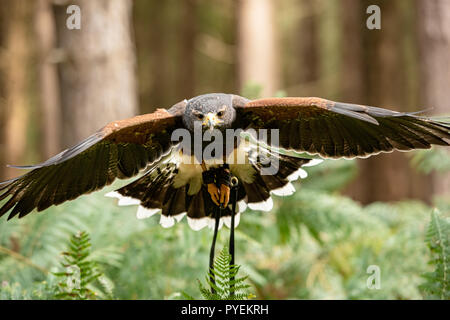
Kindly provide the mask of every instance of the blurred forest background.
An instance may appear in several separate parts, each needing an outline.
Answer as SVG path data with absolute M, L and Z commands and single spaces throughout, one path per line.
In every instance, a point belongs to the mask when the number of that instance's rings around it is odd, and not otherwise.
M 0 0 L 0 181 L 22 174 L 4 165 L 37 163 L 78 142 L 111 121 L 168 107 L 183 99 L 209 92 L 237 93 L 252 98 L 277 95 L 322 97 L 328 99 L 390 108 L 399 111 L 427 110 L 430 115 L 450 115 L 450 2 L 446 0 L 277 0 L 169 0 L 165 1 L 149 0 Z M 307 298 L 311 299 L 350 298 L 412 299 L 425 297 L 419 287 L 430 267 L 427 263 L 431 258 L 424 240 L 433 206 L 441 208 L 443 223 L 447 223 L 450 209 L 450 159 L 448 150 L 436 148 L 425 152 L 385 154 L 359 161 L 328 161 L 311 169 L 299 192 L 288 198 L 277 201 L 272 213 L 245 212 L 237 231 L 237 257 L 258 299 Z M 151 299 L 176 298 L 182 289 L 195 294 L 197 278 L 203 277 L 207 264 L 211 231 L 191 232 L 185 222 L 168 230 L 162 229 L 155 219 L 135 220 L 133 208 L 118 208 L 102 191 L 19 221 L 0 218 L 0 298 L 46 298 L 35 286 L 43 281 L 51 281 L 49 271 L 58 264 L 59 256 L 71 234 L 78 230 L 87 230 L 92 237 L 93 256 L 102 266 L 117 299 Z M 382 271 L 381 290 L 369 290 L 366 285 L 368 265 L 379 265 Z M 81 7 L 81 30 L 70 30 L 66 27 L 67 7 L 72 4 Z M 381 30 L 368 30 L 366 7 L 374 4 L 381 8 Z M 226 242 L 227 232 L 222 231 L 221 245 Z

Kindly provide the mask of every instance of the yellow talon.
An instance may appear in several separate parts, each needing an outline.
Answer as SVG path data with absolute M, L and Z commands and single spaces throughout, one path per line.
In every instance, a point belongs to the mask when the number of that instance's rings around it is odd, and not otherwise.
M 218 206 L 222 206 L 222 208 L 224 208 L 228 205 L 230 196 L 230 187 L 227 186 L 222 184 L 219 189 L 214 183 L 212 183 L 207 185 L 207 190 L 210 195 L 213 202 Z
M 219 190 L 215 184 L 213 183 L 211 183 L 207 185 L 207 190 L 210 195 L 213 202 L 218 206 L 219 206 Z
M 230 187 L 229 187 L 226 185 L 222 184 L 220 187 L 220 203 L 224 209 L 225 208 L 226 208 L 228 204 L 230 196 Z

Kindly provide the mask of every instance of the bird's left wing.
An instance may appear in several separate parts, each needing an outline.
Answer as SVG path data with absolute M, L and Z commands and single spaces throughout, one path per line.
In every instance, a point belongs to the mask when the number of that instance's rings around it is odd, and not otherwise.
M 163 154 L 169 151 L 172 145 L 171 138 L 171 132 L 180 126 L 181 121 L 179 109 L 183 106 L 177 104 L 168 111 L 164 109 L 159 109 L 153 113 L 113 122 L 73 147 L 66 150 L 39 165 L 16 167 L 31 170 L 23 176 L 0 183 L 0 201 L 10 197 L 8 201 L 0 208 L 0 217 L 12 209 L 8 219 L 16 216 L 23 217 L 37 207 L 38 212 L 49 207 L 91 192 L 110 184 L 117 178 L 128 178 L 137 174 L 142 169 L 161 158 Z
M 449 146 L 450 140 L 450 123 L 446 123 L 437 121 L 411 113 L 403 113 L 381 108 L 336 102 L 319 98 L 292 98 L 276 98 L 260 99 L 236 105 L 238 126 L 243 128 L 266 129 L 279 129 L 279 147 L 290 150 L 305 152 L 327 158 L 344 158 L 365 157 L 382 152 L 390 152 L 394 150 L 406 151 L 414 149 L 428 149 L 434 144 L 438 145 Z

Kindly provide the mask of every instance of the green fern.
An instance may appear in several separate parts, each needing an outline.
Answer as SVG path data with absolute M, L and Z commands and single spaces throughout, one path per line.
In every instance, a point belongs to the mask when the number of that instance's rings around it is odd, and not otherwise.
M 89 287 L 95 280 L 100 278 L 102 274 L 99 270 L 96 262 L 89 260 L 90 250 L 91 245 L 89 235 L 85 232 L 79 232 L 72 236 L 69 243 L 67 251 L 62 253 L 63 255 L 63 260 L 60 265 L 64 268 L 63 272 L 52 273 L 60 279 L 56 287 L 55 299 L 71 299 L 76 300 L 95 299 L 98 294 Z
M 449 241 L 450 237 L 450 222 L 446 219 L 440 216 L 438 210 L 434 210 L 431 215 L 431 221 L 427 230 L 426 241 L 431 253 L 431 257 L 430 264 L 434 266 L 435 270 L 424 275 L 426 282 L 421 287 L 425 297 L 428 299 L 437 299 L 446 300 L 450 299 L 450 254 L 450 245 Z
M 254 295 L 248 292 L 249 285 L 244 283 L 248 276 L 242 277 L 237 277 L 240 267 L 239 265 L 230 265 L 231 260 L 231 256 L 227 247 L 224 247 L 217 258 L 214 261 L 214 268 L 210 270 L 206 276 L 206 281 L 209 286 L 214 289 L 215 292 L 213 293 L 198 280 L 198 284 L 200 292 L 203 298 L 207 300 L 245 300 L 254 297 Z M 194 300 L 193 297 L 183 292 L 183 295 L 188 299 Z M 210 281 L 213 277 L 214 282 Z
M 3 281 L 0 285 L 0 300 L 33 300 L 52 299 L 54 296 L 54 285 L 45 281 L 34 284 L 31 287 L 25 288 L 19 283 L 17 282 L 11 284 L 7 281 Z

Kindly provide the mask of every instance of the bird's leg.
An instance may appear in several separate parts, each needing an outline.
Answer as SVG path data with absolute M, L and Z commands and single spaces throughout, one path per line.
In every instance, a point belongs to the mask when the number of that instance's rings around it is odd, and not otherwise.
M 203 171 L 202 174 L 203 183 L 207 186 L 207 190 L 210 195 L 213 202 L 218 206 L 219 206 L 219 202 L 220 198 L 219 189 L 216 184 L 216 176 L 217 168 L 215 168 L 207 169 L 205 164 L 206 163 L 202 162 L 202 167 Z
M 220 206 L 219 202 L 220 198 L 219 188 L 214 184 L 216 183 L 211 183 L 207 184 L 207 190 L 210 195 L 213 202 L 218 206 Z
M 212 168 L 208 170 L 206 169 L 206 165 L 202 162 L 203 174 L 202 172 L 203 181 L 207 186 L 207 190 L 210 195 L 213 202 L 218 206 L 224 209 L 228 204 L 230 197 L 231 173 L 228 164 L 226 164 L 219 168 Z
M 221 183 L 219 193 L 220 191 L 220 206 L 225 209 L 228 204 L 230 197 L 230 188 L 228 185 L 222 184 Z
M 219 188 L 220 197 L 219 201 L 221 209 L 222 208 L 226 208 L 228 204 L 230 197 L 231 177 L 231 173 L 228 164 L 224 164 L 218 171 L 216 175 L 216 181 Z

